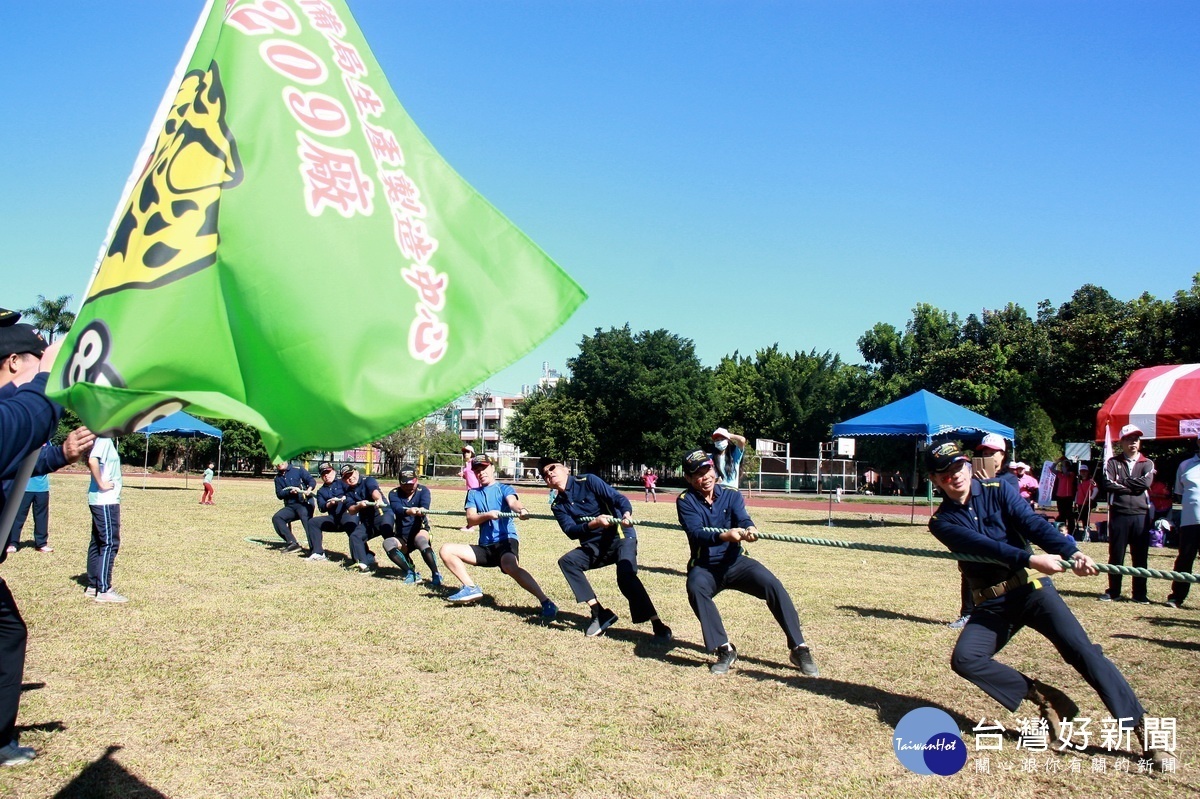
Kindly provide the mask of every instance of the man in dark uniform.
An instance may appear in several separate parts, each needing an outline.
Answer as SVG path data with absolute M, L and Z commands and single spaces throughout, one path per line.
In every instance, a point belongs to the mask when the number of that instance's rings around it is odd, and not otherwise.
M 321 483 L 316 492 L 315 502 L 317 509 L 325 514 L 311 518 L 306 526 L 306 532 L 310 546 L 310 553 L 307 560 L 320 561 L 327 560 L 323 547 L 323 535 L 327 532 L 342 532 L 349 534 L 357 524 L 357 519 L 347 519 L 344 513 L 345 493 L 345 486 L 338 478 L 331 463 L 321 462 L 318 468 Z
M 957 641 L 951 659 L 951 668 L 1012 712 L 1027 698 L 1037 706 L 1055 740 L 1062 741 L 1063 721 L 1078 716 L 1078 707 L 1062 692 L 993 659 L 1019 629 L 1028 626 L 1044 635 L 1097 692 L 1112 717 L 1119 720 L 1123 729 L 1136 731 L 1144 751 L 1146 742 L 1142 722 L 1145 711 L 1122 674 L 1090 639 L 1046 576 L 1066 571 L 1060 560 L 1071 560 L 1074 573 L 1081 576 L 1098 574 L 1094 561 L 1078 549 L 1072 537 L 1062 535 L 1053 524 L 1033 511 L 1008 484 L 995 479 L 974 480 L 968 456 L 953 442 L 930 447 L 924 456 L 928 472 L 945 497 L 929 524 L 930 532 L 951 551 L 988 557 L 1004 562 L 1000 564 L 961 561 L 959 567 L 973 589 L 976 607 Z M 1160 767 L 1165 757 L 1161 749 L 1147 752 Z M 1033 554 L 1028 541 L 1032 540 L 1049 554 Z
M 796 610 L 783 584 L 764 565 L 746 555 L 740 543 L 757 541 L 757 531 L 738 490 L 718 485 L 712 461 L 703 450 L 694 450 L 683 457 L 682 466 L 690 488 L 677 499 L 677 517 L 688 537 L 691 550 L 686 583 L 689 601 L 701 624 L 706 649 L 716 653 L 718 660 L 709 667 L 713 674 L 725 674 L 737 658 L 736 648 L 729 640 L 713 598 L 722 590 L 731 589 L 764 599 L 785 634 L 792 662 L 807 676 L 819 676 L 819 671 L 809 647 L 804 640 Z
M 398 487 L 389 492 L 388 501 L 395 518 L 395 539 L 384 543 L 387 548 L 398 547 L 403 554 L 409 556 L 415 550 L 419 551 L 431 573 L 431 586 L 436 588 L 442 585 L 443 579 L 437 565 L 436 555 L 431 548 L 430 529 L 426 512 L 431 506 L 431 496 L 428 488 L 420 484 L 414 470 L 407 469 L 400 471 Z M 404 578 L 405 584 L 414 584 L 420 581 L 420 574 L 413 567 Z
M 289 553 L 299 551 L 301 547 L 290 529 L 290 522 L 300 521 L 305 528 L 311 516 L 310 497 L 315 488 L 315 482 L 309 472 L 303 468 L 291 466 L 289 462 L 280 462 L 277 466 L 277 474 L 274 481 L 276 496 L 284 502 L 284 506 L 272 516 L 272 523 L 276 533 L 287 544 L 284 551 Z
M 357 524 L 348 537 L 355 568 L 364 573 L 371 572 L 375 565 L 374 553 L 370 550 L 367 542 L 373 538 L 383 536 L 385 553 L 405 575 L 412 570 L 412 565 L 399 549 L 398 541 L 394 538 L 395 516 L 385 499 L 376 477 L 362 476 L 352 464 L 346 463 L 341 468 L 342 481 L 346 487 L 346 513 L 357 517 Z
M 584 572 L 616 564 L 618 588 L 629 602 L 631 621 L 636 624 L 651 620 L 655 637 L 661 641 L 670 641 L 673 633 L 660 619 L 644 586 L 637 574 L 637 536 L 632 521 L 632 509 L 629 500 L 595 475 L 573 476 L 561 459 L 548 457 L 540 459 L 539 470 L 546 484 L 556 492 L 551 509 L 563 532 L 570 538 L 579 541 L 579 546 L 561 557 L 558 563 L 578 602 L 588 603 L 591 621 L 585 632 L 589 638 L 600 635 L 619 618 L 615 613 L 601 605 Z

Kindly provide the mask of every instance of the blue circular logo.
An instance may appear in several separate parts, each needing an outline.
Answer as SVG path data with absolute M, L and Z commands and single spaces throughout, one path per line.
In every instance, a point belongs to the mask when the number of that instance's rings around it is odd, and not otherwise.
M 962 770 L 967 758 L 966 746 L 958 731 L 957 726 L 950 715 L 936 708 L 922 707 L 908 712 L 900 721 L 893 734 L 893 747 L 898 760 L 909 770 L 917 774 L 949 776 Z

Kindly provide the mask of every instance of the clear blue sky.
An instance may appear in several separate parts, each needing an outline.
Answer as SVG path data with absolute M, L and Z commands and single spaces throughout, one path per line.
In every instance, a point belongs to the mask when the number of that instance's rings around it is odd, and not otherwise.
M 1098 283 L 1124 300 L 1146 291 L 1163 298 L 1189 286 L 1200 256 L 1200 2 L 1018 2 L 704 2 L 561 2 L 351 0 L 351 7 L 406 110 L 450 163 L 584 286 L 592 299 L 542 347 L 486 384 L 507 393 L 536 380 L 543 360 L 561 369 L 583 335 L 598 327 L 665 328 L 694 340 L 704 363 L 778 342 L 785 350 L 831 350 L 857 362 L 856 338 L 879 320 L 903 326 L 916 302 L 929 302 L 962 315 L 1016 301 L 1031 311 L 1043 297 L 1059 305 L 1083 282 Z M 24 307 L 41 295 L 81 294 L 132 162 L 203 3 L 197 0 L 64 3 L 5 2 L 0 6 L 2 91 L 0 222 L 5 307 Z

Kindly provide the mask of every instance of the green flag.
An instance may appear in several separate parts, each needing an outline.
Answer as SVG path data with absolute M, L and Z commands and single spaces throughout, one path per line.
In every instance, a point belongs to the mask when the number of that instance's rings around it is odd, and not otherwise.
M 130 431 L 178 409 L 242 421 L 259 428 L 271 456 L 286 458 L 305 451 L 351 448 L 377 439 L 439 407 L 532 350 L 574 312 L 586 295 L 554 262 L 448 166 L 401 107 L 343 0 L 221 0 L 203 13 L 126 190 L 75 325 L 69 333 L 50 383 L 52 394 L 98 432 Z

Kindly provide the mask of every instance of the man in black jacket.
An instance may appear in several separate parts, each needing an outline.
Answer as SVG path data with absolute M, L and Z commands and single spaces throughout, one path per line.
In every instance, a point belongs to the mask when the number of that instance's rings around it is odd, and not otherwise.
M 1140 441 L 1143 433 L 1136 425 L 1127 424 L 1120 431 L 1120 453 L 1109 459 L 1101 474 L 1100 489 L 1109 495 L 1109 564 L 1123 565 L 1127 546 L 1133 567 L 1146 568 L 1148 564 L 1150 503 L 1148 492 L 1154 478 L 1155 464 L 1140 452 Z M 1120 599 L 1122 579 L 1120 574 L 1110 574 L 1108 590 L 1098 596 L 1102 602 Z M 1132 577 L 1132 597 L 1134 602 L 1148 605 L 1147 578 Z

